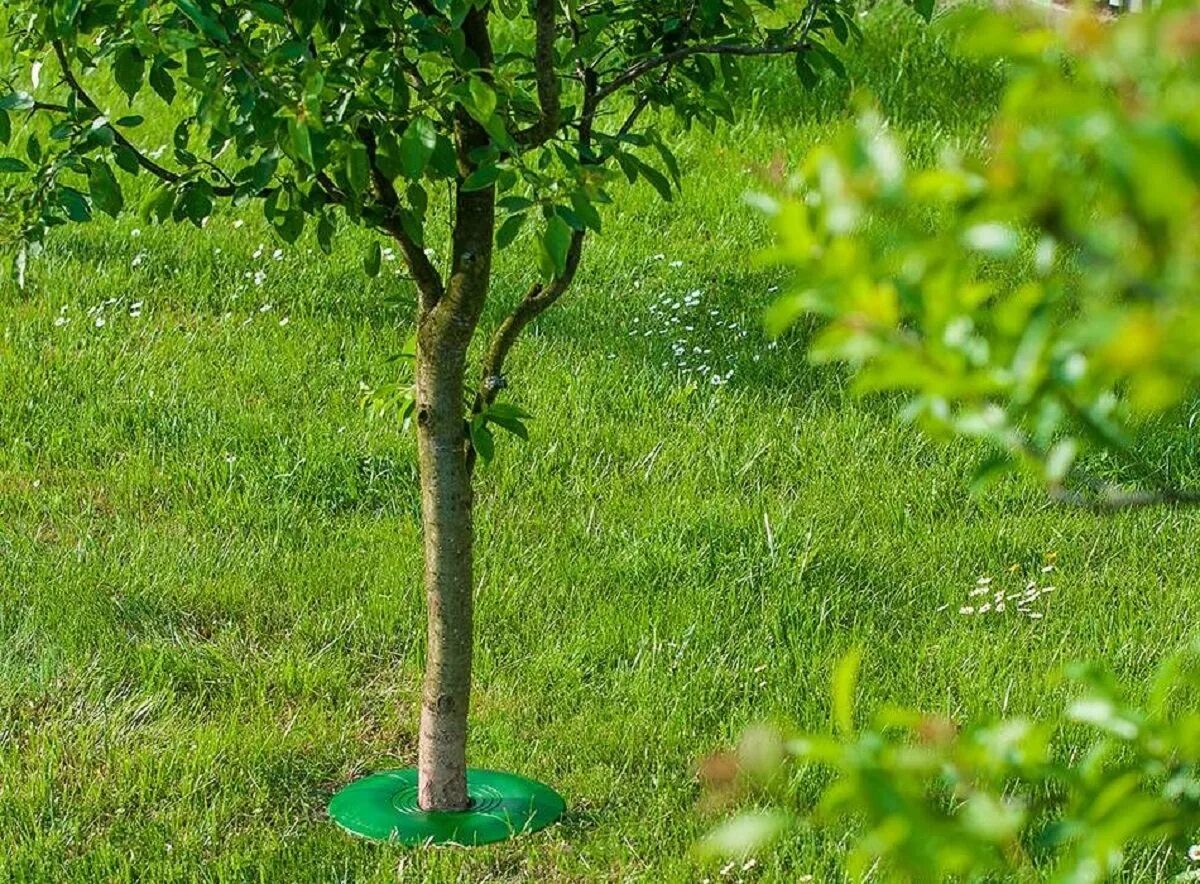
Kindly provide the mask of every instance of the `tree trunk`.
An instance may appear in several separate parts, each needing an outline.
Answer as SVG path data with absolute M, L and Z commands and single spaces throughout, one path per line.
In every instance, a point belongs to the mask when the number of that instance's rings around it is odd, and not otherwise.
M 428 643 L 419 738 L 419 803 L 424 810 L 464 810 L 469 806 L 466 785 L 466 745 L 473 642 L 472 511 L 471 479 L 467 468 L 463 410 L 465 354 L 456 347 L 442 347 L 431 353 L 419 352 L 417 368 L 417 417 L 424 531 L 424 578 L 428 615 Z
M 467 351 L 480 318 L 490 285 L 495 223 L 495 186 L 466 192 L 461 185 L 475 170 L 472 152 L 489 144 L 487 133 L 460 107 L 455 113 L 456 151 L 460 177 L 456 188 L 450 277 L 439 298 L 423 299 L 419 317 L 416 377 L 418 440 L 424 531 L 425 584 L 428 612 L 428 640 L 418 752 L 419 804 L 423 810 L 462 811 L 470 807 L 466 787 L 466 746 L 473 643 L 473 535 L 471 469 L 465 419 L 465 375 Z M 494 64 L 485 7 L 471 6 L 462 24 L 465 41 L 486 73 Z

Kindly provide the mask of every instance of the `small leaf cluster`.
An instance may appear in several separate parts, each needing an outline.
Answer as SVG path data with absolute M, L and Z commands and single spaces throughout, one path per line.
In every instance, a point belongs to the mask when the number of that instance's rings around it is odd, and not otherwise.
M 400 378 L 375 388 L 364 388 L 360 402 L 370 417 L 377 419 L 394 419 L 399 421 L 402 429 L 408 430 L 417 407 L 417 394 L 413 373 L 416 357 L 417 340 L 414 333 L 403 350 L 390 358 L 387 362 L 405 365 Z M 527 423 L 534 415 L 510 402 L 490 401 L 477 405 L 472 401 L 465 401 L 464 406 L 467 415 L 465 431 L 467 439 L 482 460 L 489 463 L 495 456 L 495 427 L 526 441 L 530 438 Z

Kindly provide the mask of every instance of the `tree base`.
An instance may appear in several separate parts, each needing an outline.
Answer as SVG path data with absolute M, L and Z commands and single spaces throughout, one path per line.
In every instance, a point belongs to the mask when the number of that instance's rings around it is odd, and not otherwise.
M 380 772 L 353 782 L 334 795 L 328 807 L 329 816 L 347 832 L 364 838 L 413 846 L 428 844 L 452 844 L 474 846 L 497 842 L 542 829 L 559 820 L 565 812 L 565 801 L 547 785 L 512 774 L 482 769 L 467 769 L 467 790 L 473 806 L 461 812 L 425 812 L 418 805 L 417 774 L 416 769 L 397 769 Z

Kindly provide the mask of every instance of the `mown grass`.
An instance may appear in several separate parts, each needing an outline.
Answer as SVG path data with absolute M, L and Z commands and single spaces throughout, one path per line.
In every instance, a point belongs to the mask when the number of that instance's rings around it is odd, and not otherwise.
M 767 347 L 757 321 L 780 278 L 754 262 L 767 231 L 742 198 L 776 155 L 792 161 L 851 114 L 848 85 L 802 94 L 776 65 L 745 85 L 752 112 L 736 129 L 678 136 L 690 183 L 682 199 L 665 207 L 645 188 L 626 189 L 588 255 L 576 292 L 522 343 L 512 362 L 513 398 L 537 415 L 529 445 L 502 440 L 498 460 L 480 471 L 478 660 L 472 738 L 474 764 L 531 774 L 556 786 L 571 804 L 567 821 L 548 832 L 489 849 L 412 851 L 352 841 L 327 820 L 323 807 L 336 787 L 371 769 L 413 762 L 423 629 L 413 442 L 396 427 L 369 421 L 358 404 L 360 385 L 387 382 L 407 333 L 412 291 L 390 273 L 372 282 L 359 271 L 362 237 L 346 236 L 331 260 L 305 242 L 280 257 L 258 217 L 218 216 L 205 231 L 100 223 L 56 236 L 26 295 L 4 288 L 0 373 L 0 878 L 23 880 L 688 880 L 838 878 L 843 844 L 835 837 L 801 832 L 749 871 L 703 868 L 688 849 L 712 821 L 696 810 L 695 761 L 760 719 L 824 726 L 831 662 L 855 643 L 866 648 L 861 707 L 898 702 L 962 717 L 1046 710 L 1063 699 L 1052 675 L 1068 659 L 1101 659 L 1137 686 L 1198 617 L 1196 515 L 1167 509 L 1103 517 L 1051 508 L 1032 487 L 1014 480 L 976 501 L 965 490 L 978 451 L 938 446 L 896 421 L 893 404 L 852 400 L 836 370 L 805 365 L 800 338 Z M 978 146 L 1001 74 L 963 61 L 901 14 L 886 11 L 867 22 L 868 38 L 849 65 L 919 151 Z M 1057 589 L 1042 620 L 960 617 L 956 608 L 978 574 L 1037 568 L 1048 551 L 1058 553 Z M 721 387 L 680 372 L 663 326 L 691 291 L 703 292 L 698 307 L 678 310 L 689 346 L 707 347 L 732 378 Z M 518 248 L 504 255 L 489 324 L 532 278 Z M 1158 875 L 1161 857 L 1147 859 L 1134 874 Z

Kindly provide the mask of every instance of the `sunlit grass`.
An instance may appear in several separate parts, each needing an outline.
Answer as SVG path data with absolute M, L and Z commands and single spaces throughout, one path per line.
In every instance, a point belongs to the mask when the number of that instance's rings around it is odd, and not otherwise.
M 805 366 L 799 339 L 768 347 L 758 317 L 782 279 L 756 264 L 766 225 L 743 200 L 775 158 L 785 166 L 852 113 L 844 84 L 804 96 L 777 65 L 745 84 L 754 111 L 734 130 L 677 136 L 689 179 L 684 197 L 666 207 L 646 187 L 627 190 L 587 255 L 577 289 L 522 342 L 511 363 L 512 399 L 535 414 L 530 444 L 502 439 L 496 462 L 480 470 L 478 664 L 471 747 L 476 765 L 514 770 L 555 784 L 572 808 L 565 823 L 543 835 L 479 851 L 402 851 L 351 841 L 323 817 L 330 792 L 367 769 L 413 762 L 423 628 L 413 441 L 397 427 L 367 420 L 360 389 L 389 381 L 408 332 L 412 293 L 391 261 L 378 281 L 361 274 L 362 234 L 346 234 L 329 260 L 307 239 L 281 251 L 256 215 L 216 217 L 205 230 L 102 223 L 56 236 L 25 295 L 4 288 L 0 363 L 0 878 L 165 880 L 173 877 L 422 880 L 736 879 L 742 868 L 697 870 L 687 849 L 709 822 L 696 810 L 695 760 L 761 718 L 824 725 L 831 663 L 853 643 L 866 648 L 862 706 L 894 701 L 956 716 L 1039 711 L 1056 703 L 1055 668 L 1075 657 L 1104 659 L 1136 684 L 1197 619 L 1196 515 L 1165 510 L 1104 518 L 1048 507 L 1034 488 L 1013 481 L 974 501 L 965 488 L 977 451 L 940 447 L 897 422 L 891 403 L 853 401 L 835 370 Z M 920 151 L 979 145 L 999 74 L 955 60 L 939 41 L 886 14 L 850 64 Z M 1055 592 L 1038 602 L 1042 617 L 960 615 L 980 575 L 1037 570 L 1056 553 Z M 841 846 L 804 833 L 745 875 L 784 880 L 836 877 Z M 504 255 L 487 323 L 494 323 L 535 274 L 519 245 Z

